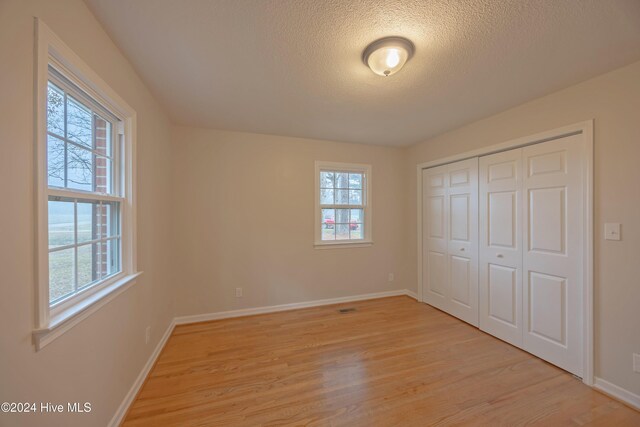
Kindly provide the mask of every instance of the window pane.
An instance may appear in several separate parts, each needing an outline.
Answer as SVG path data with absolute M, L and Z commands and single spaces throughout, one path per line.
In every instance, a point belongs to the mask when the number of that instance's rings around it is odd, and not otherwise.
M 102 277 L 110 276 L 119 272 L 120 270 L 120 239 L 113 239 L 108 241 L 102 245 L 101 260 L 99 260 L 103 263 L 101 267 Z
M 72 141 L 84 145 L 89 148 L 93 148 L 92 139 L 92 115 L 91 111 L 72 97 L 68 95 L 67 98 L 67 138 Z
M 48 185 L 56 187 L 64 187 L 65 171 L 65 143 L 60 139 L 50 135 L 48 135 L 47 142 L 47 163 Z
M 334 190 L 330 189 L 321 189 L 320 202 L 322 204 L 334 204 Z
M 95 187 L 93 191 L 100 193 L 112 194 L 112 160 L 99 156 L 94 156 L 95 164 L 95 177 L 94 184 L 95 182 Z
M 335 240 L 335 224 L 330 227 L 325 227 L 323 223 L 321 230 L 322 240 Z
M 336 209 L 336 223 L 342 223 L 344 224 L 349 223 L 349 209 Z
M 353 239 L 361 239 L 363 238 L 362 233 L 362 224 L 352 222 L 349 226 L 350 232 L 350 238 Z
M 349 188 L 349 174 L 347 173 L 336 173 L 335 183 L 335 187 L 345 189 Z
M 351 173 L 350 175 L 349 173 L 349 188 L 354 189 L 361 189 L 362 187 L 362 174 L 355 174 Z
M 48 219 L 49 241 L 49 248 L 69 245 L 74 243 L 74 203 L 65 201 L 56 201 L 48 200 Z
M 97 153 L 106 156 L 111 157 L 112 155 L 111 123 L 101 117 L 97 115 L 94 115 L 94 131 L 95 143 L 94 147 Z
M 323 188 L 333 188 L 334 186 L 334 180 L 335 174 L 332 172 L 321 172 L 320 175 L 320 187 Z
M 363 209 L 351 209 L 350 212 L 350 222 L 361 223 L 363 223 Z
M 89 202 L 83 201 L 77 203 L 78 239 L 78 243 L 81 243 L 97 239 L 99 238 L 98 234 L 99 206 L 96 202 Z
M 99 278 L 98 266 L 99 256 L 99 247 L 104 243 L 95 243 L 78 247 L 78 288 L 81 288 L 95 281 Z
M 67 143 L 67 187 L 80 190 L 89 191 L 93 191 L 93 173 L 94 169 L 93 160 L 93 155 L 90 151 Z
M 354 205 L 362 205 L 362 190 L 349 190 L 349 204 Z
M 338 205 L 344 204 L 345 205 L 349 204 L 349 190 L 335 190 L 335 204 Z
M 335 224 L 335 210 L 333 209 L 323 209 L 321 210 L 322 214 L 322 223 L 324 227 L 325 228 L 329 229 L 333 229 Z
M 336 240 L 348 240 L 349 238 L 349 224 L 336 224 Z
M 119 203 L 115 202 L 108 202 L 102 204 L 101 209 L 102 209 L 101 214 L 102 225 L 100 231 L 101 233 L 100 238 L 111 237 L 116 236 L 120 234 L 119 225 Z
M 47 131 L 54 133 L 64 138 L 64 92 L 59 88 L 50 82 L 48 84 L 47 109 Z
M 49 253 L 49 298 L 50 302 L 54 301 L 73 292 L 74 290 L 74 268 L 75 248 L 71 248 L 63 250 Z

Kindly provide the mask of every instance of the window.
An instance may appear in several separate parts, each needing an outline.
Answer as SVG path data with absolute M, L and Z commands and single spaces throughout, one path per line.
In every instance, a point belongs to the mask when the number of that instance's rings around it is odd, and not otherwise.
M 371 195 L 370 191 L 371 181 L 371 167 L 367 165 L 321 162 L 316 162 L 316 226 L 315 241 L 316 247 L 339 245 L 366 245 L 371 244 Z
M 116 171 L 120 169 L 120 150 L 117 146 L 115 129 L 120 121 L 92 100 L 85 98 L 80 90 L 61 76 L 53 67 L 49 66 L 49 77 L 47 91 L 47 152 L 49 305 L 53 307 L 120 272 L 120 230 L 121 206 L 124 202 L 119 187 Z
M 124 290 L 138 274 L 135 265 L 133 171 L 135 112 L 42 23 L 38 20 L 37 86 L 36 97 L 38 218 L 37 223 L 38 249 L 38 322 L 34 335 L 38 350 L 116 295 L 116 290 Z

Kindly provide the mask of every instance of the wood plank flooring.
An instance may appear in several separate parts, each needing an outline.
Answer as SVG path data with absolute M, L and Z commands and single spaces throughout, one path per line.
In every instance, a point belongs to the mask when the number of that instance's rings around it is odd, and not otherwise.
M 403 296 L 181 326 L 176 328 L 125 419 L 124 426 L 283 426 L 288 425 L 339 426 L 514 425 L 533 424 L 551 426 L 561 425 L 640 426 L 640 413 L 591 389 L 567 373 L 431 307 Z M 340 315 L 337 309 L 354 306 L 356 311 Z

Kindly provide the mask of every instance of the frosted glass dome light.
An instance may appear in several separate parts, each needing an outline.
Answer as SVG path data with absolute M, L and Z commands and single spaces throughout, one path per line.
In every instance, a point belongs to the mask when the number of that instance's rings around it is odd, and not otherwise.
M 398 72 L 412 56 L 414 52 L 414 45 L 410 40 L 400 37 L 387 37 L 375 41 L 368 45 L 363 54 L 363 61 L 376 74 L 387 77 Z

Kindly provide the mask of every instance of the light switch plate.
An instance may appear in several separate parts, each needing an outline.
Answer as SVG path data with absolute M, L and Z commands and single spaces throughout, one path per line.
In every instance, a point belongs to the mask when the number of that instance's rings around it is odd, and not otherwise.
M 608 240 L 613 240 L 617 241 L 621 240 L 621 224 L 619 223 L 605 223 L 605 239 Z
M 640 373 L 640 354 L 634 353 L 633 356 L 633 371 L 637 373 Z

